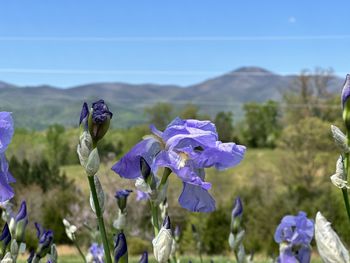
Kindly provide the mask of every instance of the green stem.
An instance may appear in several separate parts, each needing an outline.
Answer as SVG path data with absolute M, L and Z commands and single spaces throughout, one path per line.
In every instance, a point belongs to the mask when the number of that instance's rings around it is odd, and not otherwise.
M 158 234 L 160 229 L 159 224 L 158 207 L 154 202 L 150 201 L 151 210 L 152 216 L 152 221 L 154 229 L 154 232 L 155 238 Z
M 80 248 L 80 247 L 76 241 L 73 241 L 73 242 L 79 253 L 82 258 L 83 258 L 84 262 L 86 262 L 86 258 L 81 249 Z
M 112 262 L 108 240 L 105 228 L 104 220 L 102 214 L 97 195 L 96 188 L 93 176 L 88 176 L 89 184 L 94 204 L 100 233 L 104 249 L 105 255 L 105 259 L 107 263 L 112 263 Z

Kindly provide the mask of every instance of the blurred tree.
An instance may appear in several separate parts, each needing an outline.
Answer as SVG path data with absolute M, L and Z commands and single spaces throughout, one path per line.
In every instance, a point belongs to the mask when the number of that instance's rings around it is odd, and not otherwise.
M 66 163 L 67 153 L 69 151 L 69 147 L 64 137 L 65 129 L 62 125 L 55 124 L 50 126 L 49 127 L 46 134 L 47 144 L 47 148 L 48 156 L 50 164 L 55 166 L 59 166 Z
M 333 94 L 330 93 L 328 89 L 334 79 L 333 70 L 329 69 L 316 68 L 313 72 L 306 70 L 302 71 L 298 77 L 291 85 L 283 95 L 283 100 L 285 104 L 285 123 L 294 123 L 303 118 L 312 117 L 317 117 L 323 120 L 333 121 L 339 118 L 341 115 L 339 104 L 339 98 Z
M 223 142 L 228 142 L 232 141 L 233 137 L 234 130 L 233 123 L 233 116 L 232 112 L 218 112 L 216 116 L 214 122 L 216 126 L 219 137 L 219 139 Z
M 281 130 L 281 126 L 279 120 L 279 114 L 278 112 L 279 106 L 277 102 L 270 100 L 263 104 L 253 103 L 248 103 L 244 105 L 245 117 L 244 122 L 243 135 L 246 142 L 249 146 L 254 147 L 274 147 Z
M 190 103 L 191 104 L 187 104 L 181 111 L 179 115 L 180 118 L 185 119 L 200 119 L 199 108 L 198 106 Z
M 166 128 L 166 127 L 173 118 L 173 107 L 171 104 L 164 102 L 160 102 L 154 105 L 155 106 L 145 108 L 145 113 L 148 117 L 150 123 L 155 125 L 158 129 L 162 130 Z

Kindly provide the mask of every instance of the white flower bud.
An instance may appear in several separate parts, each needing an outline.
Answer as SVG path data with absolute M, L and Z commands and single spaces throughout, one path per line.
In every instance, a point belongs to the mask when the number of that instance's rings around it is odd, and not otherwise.
M 65 227 L 65 230 L 66 234 L 70 240 L 74 241 L 75 239 L 75 232 L 77 231 L 77 227 L 74 225 L 70 224 L 69 220 L 63 219 L 63 223 Z
M 10 220 L 9 227 L 9 229 L 12 237 L 13 236 L 15 235 L 16 225 L 15 219 L 13 216 Z
M 245 230 L 242 230 L 237 234 L 236 235 L 231 232 L 230 231 L 229 240 L 228 238 L 229 245 L 231 249 L 236 249 L 242 242 L 245 234 Z
M 342 156 L 340 154 L 340 156 L 337 161 L 336 168 L 336 173 L 330 177 L 331 180 L 333 184 L 337 187 L 341 189 L 343 188 L 347 188 L 350 189 L 350 188 L 347 181 L 345 180 L 344 165 Z
M 95 148 L 90 154 L 85 167 L 87 175 L 89 176 L 93 176 L 96 174 L 99 169 L 100 164 L 100 160 L 97 148 Z
M 327 220 L 319 211 L 316 216 L 315 223 L 315 237 L 318 251 L 324 263 L 350 263 L 349 253 L 335 232 L 331 227 L 331 223 L 327 221 Z
M 80 164 L 84 167 L 86 166 L 88 158 L 92 149 L 92 140 L 91 136 L 88 132 L 84 131 L 82 135 L 80 136 L 80 140 L 78 145 L 77 147 L 77 151 L 80 162 Z
M 97 196 L 100 208 L 102 214 L 104 211 L 105 199 L 105 195 L 101 184 L 97 176 L 95 174 L 94 176 L 94 181 L 97 194 Z M 94 213 L 96 214 L 96 211 L 93 199 L 91 192 L 90 193 L 90 205 Z
M 125 229 L 126 223 L 126 213 L 121 213 L 123 212 L 119 209 L 118 217 L 113 223 L 113 227 L 118 230 L 120 230 Z
M 17 242 L 14 238 L 11 242 L 10 249 L 11 256 L 12 255 L 18 255 L 19 249 Z
M 170 227 L 170 221 L 168 216 L 164 221 L 163 225 L 158 234 L 153 240 L 152 242 L 153 246 L 153 250 L 155 258 L 159 263 L 163 263 L 167 262 L 170 256 L 172 249 L 173 239 Z
M 350 151 L 350 149 L 347 144 L 347 139 L 345 135 L 337 126 L 331 125 L 331 129 L 334 140 L 336 144 L 343 153 L 349 153 Z
M 22 242 L 21 244 L 20 242 L 19 250 L 20 255 L 21 254 L 25 253 L 26 248 L 26 244 Z
M 10 253 L 11 252 L 7 252 L 3 259 L 2 258 L 1 263 L 13 263 L 14 262 Z

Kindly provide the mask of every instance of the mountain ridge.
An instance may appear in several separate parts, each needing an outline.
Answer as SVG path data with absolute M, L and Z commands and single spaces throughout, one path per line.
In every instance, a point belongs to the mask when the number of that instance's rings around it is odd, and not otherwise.
M 100 98 L 105 99 L 112 111 L 117 113 L 118 118 L 113 118 L 113 127 L 126 127 L 145 122 L 144 108 L 151 106 L 157 102 L 170 102 L 178 108 L 190 103 L 198 105 L 202 113 L 213 116 L 219 111 L 234 111 L 237 118 L 242 112 L 241 105 L 249 101 L 263 102 L 269 99 L 280 100 L 283 92 L 296 80 L 297 76 L 280 75 L 259 67 L 241 67 L 233 71 L 185 87 L 169 84 L 165 85 L 148 83 L 144 84 L 132 84 L 120 82 L 107 82 L 89 83 L 68 88 L 62 89 L 48 85 L 32 86 L 28 87 L 15 85 L 0 81 L 0 109 L 13 112 L 17 127 L 22 127 L 32 129 L 44 129 L 49 125 L 57 123 L 67 126 L 76 126 L 83 101 L 91 102 Z M 342 81 L 339 77 L 335 77 L 330 89 L 337 90 Z

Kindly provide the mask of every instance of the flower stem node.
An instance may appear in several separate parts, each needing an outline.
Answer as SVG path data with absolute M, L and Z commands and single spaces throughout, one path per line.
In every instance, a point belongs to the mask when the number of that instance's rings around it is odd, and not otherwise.
M 93 149 L 95 150 L 92 150 L 88 158 L 87 163 L 85 169 L 88 176 L 92 176 L 96 175 L 96 174 L 99 169 L 100 164 L 100 160 L 97 148 Z
M 154 255 L 158 263 L 163 263 L 167 262 L 170 256 L 172 249 L 172 247 L 173 239 L 171 230 L 170 219 L 167 215 L 163 222 L 162 228 L 160 230 L 158 234 L 153 240 L 152 242 Z

